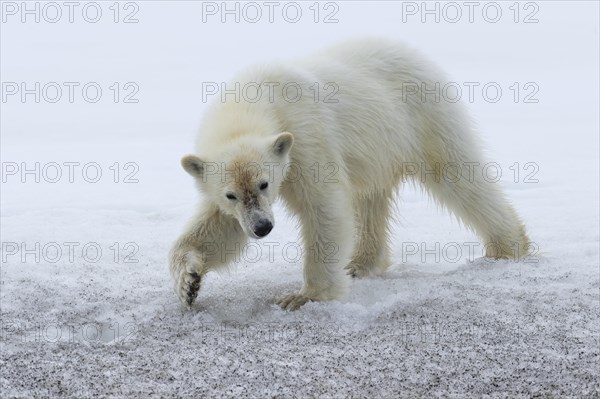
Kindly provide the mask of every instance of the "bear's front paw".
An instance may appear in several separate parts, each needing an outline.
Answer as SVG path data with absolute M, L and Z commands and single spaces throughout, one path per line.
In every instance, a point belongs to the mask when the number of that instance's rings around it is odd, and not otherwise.
M 197 296 L 200 288 L 201 282 L 201 276 L 197 273 L 189 273 L 185 272 L 181 277 L 179 282 L 175 289 L 178 297 L 181 302 L 189 308 L 190 308 Z
M 292 311 L 298 309 L 302 306 L 307 302 L 314 300 L 299 293 L 296 294 L 292 294 L 288 295 L 281 299 L 275 302 L 284 310 Z
M 201 284 L 202 275 L 200 272 L 202 263 L 201 262 L 197 255 L 189 252 L 188 253 L 179 258 L 174 260 L 171 266 L 171 271 L 174 284 L 174 288 L 175 292 L 182 304 L 186 305 L 189 309 L 197 297 Z

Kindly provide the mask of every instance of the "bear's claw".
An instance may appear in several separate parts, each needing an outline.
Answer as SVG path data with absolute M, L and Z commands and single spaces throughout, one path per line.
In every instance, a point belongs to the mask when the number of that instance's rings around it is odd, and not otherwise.
M 200 289 L 201 281 L 201 276 L 197 273 L 193 272 L 191 273 L 187 272 L 183 272 L 181 277 L 180 282 L 176 288 L 176 292 L 181 302 L 189 308 L 193 303 L 197 297 L 198 293 Z
M 366 269 L 357 265 L 350 263 L 343 269 L 347 270 L 347 275 L 351 276 L 353 278 L 363 278 L 368 276 L 370 272 Z
M 197 296 L 201 286 L 202 277 L 204 273 L 202 273 L 202 260 L 197 254 L 192 251 L 185 253 L 178 251 L 173 254 L 170 269 L 174 285 L 174 290 L 180 302 L 190 308 Z
M 276 305 L 277 304 L 284 310 L 292 311 L 298 309 L 302 306 L 307 302 L 312 301 L 312 299 L 304 295 L 300 294 L 290 294 L 276 301 Z
M 188 288 L 186 302 L 188 306 L 191 306 L 198 294 L 200 288 L 201 278 L 197 273 L 190 273 L 190 277 L 194 280 L 191 280 L 193 281 L 188 283 Z

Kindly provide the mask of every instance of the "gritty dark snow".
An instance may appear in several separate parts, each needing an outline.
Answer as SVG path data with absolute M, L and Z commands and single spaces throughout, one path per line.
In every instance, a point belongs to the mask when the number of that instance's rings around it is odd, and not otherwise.
M 65 97 L 57 103 L 20 101 L 18 94 L 1 103 L 1 151 L 2 160 L 0 306 L 0 397 L 184 397 L 188 398 L 239 397 L 355 398 L 488 397 L 592 398 L 600 396 L 600 261 L 598 139 L 598 2 L 536 2 L 538 23 L 515 23 L 512 2 L 500 2 L 504 18 L 494 25 L 478 19 L 473 23 L 421 23 L 419 16 L 400 24 L 403 2 L 339 2 L 338 24 L 314 24 L 308 3 L 302 3 L 307 19 L 293 25 L 285 22 L 248 24 L 201 23 L 202 2 L 137 2 L 139 24 L 112 23 L 111 2 L 99 2 L 104 9 L 102 22 L 21 23 L 18 14 L 0 26 L 2 82 L 80 82 L 97 82 L 105 91 L 97 104 Z M 458 82 L 495 82 L 504 89 L 499 102 L 483 101 L 478 88 L 473 102 L 463 98 L 493 159 L 502 169 L 501 181 L 539 249 L 537 257 L 521 263 L 474 261 L 482 252 L 478 239 L 410 186 L 403 187 L 391 236 L 394 264 L 383 276 L 353 281 L 348 295 L 329 303 L 309 303 L 296 312 L 284 312 L 274 304 L 277 298 L 301 288 L 302 274 L 295 223 L 279 205 L 275 211 L 275 228 L 269 236 L 248 246 L 240 263 L 221 274 L 208 274 L 193 309 L 182 308 L 171 289 L 166 252 L 194 211 L 197 195 L 190 177 L 180 168 L 179 159 L 193 148 L 193 138 L 206 103 L 201 96 L 202 82 L 227 80 L 242 66 L 311 53 L 318 47 L 347 38 L 374 34 L 403 40 L 425 52 Z M 6 165 L 34 168 L 35 163 L 62 165 L 62 179 L 54 184 L 30 175 L 4 174 Z M 113 102 L 114 82 L 136 82 L 138 103 Z M 81 169 L 94 161 L 103 173 L 97 184 L 84 181 Z M 71 183 L 65 162 L 80 162 Z M 533 9 L 521 3 L 521 20 Z M 515 81 L 521 90 L 518 102 L 514 98 Z M 540 100 L 525 104 L 524 97 Z

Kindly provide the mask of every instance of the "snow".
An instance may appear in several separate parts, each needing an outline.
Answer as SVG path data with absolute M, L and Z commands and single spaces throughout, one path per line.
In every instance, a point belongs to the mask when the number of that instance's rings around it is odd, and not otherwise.
M 298 23 L 220 23 L 217 17 L 202 24 L 201 3 L 138 2 L 138 24 L 112 24 L 111 3 L 102 3 L 104 18 L 98 23 L 21 23 L 11 15 L 1 27 L 1 82 L 98 82 L 104 93 L 99 103 L 88 103 L 80 97 L 54 104 L 10 97 L 1 103 L 2 217 L 0 381 L 1 397 L 62 396 L 298 397 L 419 397 L 428 396 L 593 397 L 599 394 L 600 307 L 598 153 L 598 3 L 539 2 L 538 24 L 514 24 L 509 3 L 501 3 L 505 17 L 498 23 L 421 23 L 418 17 L 402 24 L 402 3 L 339 3 L 338 24 L 314 24 L 309 16 Z M 201 100 L 202 81 L 223 82 L 244 65 L 305 54 L 337 40 L 369 34 L 400 38 L 421 49 L 444 68 L 457 82 L 498 82 L 505 94 L 497 104 L 484 101 L 480 96 L 467 105 L 478 125 L 491 158 L 503 168 L 502 182 L 539 248 L 539 256 L 524 263 L 482 261 L 480 245 L 470 257 L 466 246 L 479 240 L 410 185 L 402 191 L 392 237 L 394 264 L 384 276 L 353 281 L 350 292 L 338 301 L 307 304 L 297 312 L 281 312 L 274 300 L 301 287 L 302 273 L 294 219 L 278 205 L 275 230 L 264 240 L 251 242 L 239 263 L 223 274 L 209 274 L 192 311 L 182 308 L 171 290 L 166 254 L 198 201 L 192 180 L 179 166 L 179 158 L 192 150 L 194 134 L 206 104 Z M 113 103 L 112 83 L 136 82 L 138 103 Z M 536 82 L 538 103 L 513 102 L 509 85 Z M 33 175 L 9 174 L 10 167 L 32 167 L 40 162 L 40 183 Z M 103 173 L 98 183 L 93 183 L 95 164 L 83 178 L 83 166 L 95 162 Z M 50 183 L 54 175 L 52 161 L 59 164 L 62 176 L 57 183 Z M 76 162 L 72 183 L 65 162 Z M 534 183 L 524 182 L 537 165 Z M 454 242 L 463 252 L 455 262 Z M 520 173 L 515 183 L 514 166 L 517 161 Z M 310 17 L 309 3 L 300 3 Z

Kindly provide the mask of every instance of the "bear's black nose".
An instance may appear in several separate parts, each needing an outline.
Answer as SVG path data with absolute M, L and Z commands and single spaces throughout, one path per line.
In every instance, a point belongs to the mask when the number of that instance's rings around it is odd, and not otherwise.
M 269 234 L 273 227 L 273 225 L 270 220 L 266 219 L 260 219 L 257 223 L 254 228 L 254 233 L 259 237 L 264 237 L 268 234 Z

